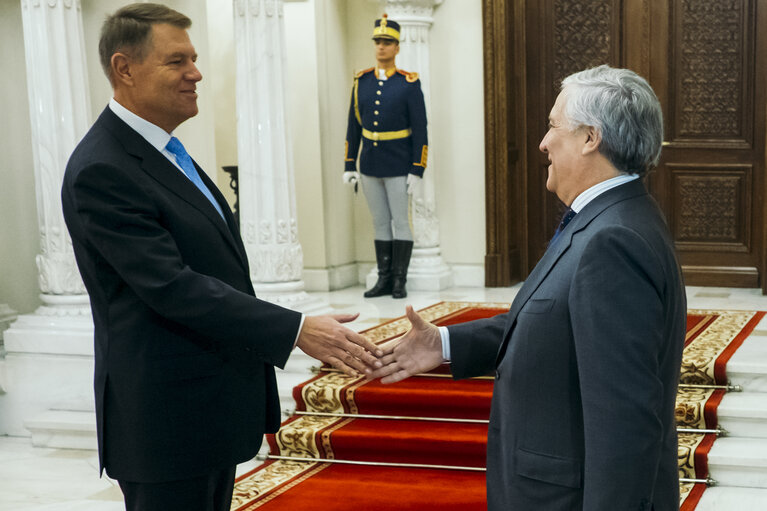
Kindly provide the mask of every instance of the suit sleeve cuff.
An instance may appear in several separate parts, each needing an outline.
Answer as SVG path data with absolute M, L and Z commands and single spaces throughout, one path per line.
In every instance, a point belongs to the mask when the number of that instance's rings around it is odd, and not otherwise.
M 423 177 L 424 172 L 425 168 L 417 165 L 412 165 L 410 170 L 409 173 L 415 175 L 419 177 Z
M 295 349 L 297 345 L 299 338 L 303 325 L 305 319 L 305 315 L 301 313 L 301 318 L 299 324 L 298 329 L 293 345 L 293 349 Z

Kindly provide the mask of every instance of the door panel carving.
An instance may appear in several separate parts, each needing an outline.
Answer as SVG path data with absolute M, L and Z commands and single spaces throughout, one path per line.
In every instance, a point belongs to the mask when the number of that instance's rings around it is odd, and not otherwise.
M 486 57 L 486 70 L 502 60 L 511 82 L 499 99 L 499 86 L 486 87 L 486 105 L 504 104 L 511 118 L 495 114 L 487 128 L 506 135 L 507 147 L 497 147 L 488 138 L 488 183 L 514 185 L 519 189 L 488 188 L 488 197 L 519 197 L 504 219 L 488 218 L 488 239 L 498 239 L 505 226 L 514 225 L 516 230 L 509 243 L 520 257 L 503 257 L 503 246 L 495 259 L 509 261 L 512 266 L 500 279 L 488 276 L 487 285 L 509 285 L 517 275 L 523 280 L 541 256 L 563 210 L 557 199 L 545 189 L 547 162 L 537 147 L 545 132 L 548 113 L 559 91 L 560 79 L 576 71 L 600 64 L 632 68 L 649 80 L 659 97 L 664 111 L 666 140 L 660 164 L 647 179 L 648 187 L 666 214 L 689 285 L 767 286 L 765 272 L 765 134 L 767 66 L 767 0 L 484 0 L 485 16 L 493 12 L 508 12 L 507 31 L 494 26 L 492 38 L 505 38 L 506 47 L 515 50 Z M 500 41 L 486 39 L 485 47 L 503 48 Z M 515 148 L 513 164 L 507 157 L 511 146 Z M 510 161 L 507 167 L 498 166 L 500 161 Z

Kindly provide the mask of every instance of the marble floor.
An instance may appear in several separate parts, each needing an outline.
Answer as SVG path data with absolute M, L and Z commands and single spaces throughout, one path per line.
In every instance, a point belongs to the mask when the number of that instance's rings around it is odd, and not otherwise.
M 116 511 L 124 509 L 119 488 L 116 483 L 106 477 L 99 478 L 95 451 L 37 448 L 31 445 L 29 438 L 11 437 L 0 437 L 0 511 L 62 511 L 66 510 L 89 511 Z M 411 292 L 407 300 L 394 300 L 388 297 L 363 300 L 361 287 L 325 293 L 311 293 L 340 312 L 358 311 L 361 315 L 351 326 L 359 331 L 385 320 L 403 315 L 405 304 L 411 304 L 417 309 L 442 301 L 511 302 L 520 286 L 515 286 L 508 288 L 452 288 L 439 292 Z M 689 308 L 718 309 L 767 310 L 767 298 L 757 289 L 687 287 Z M 706 492 L 698 510 L 763 509 L 767 498 L 767 490 L 742 488 L 735 497 L 725 489 L 712 488 Z M 255 460 L 237 467 L 241 474 L 258 464 Z

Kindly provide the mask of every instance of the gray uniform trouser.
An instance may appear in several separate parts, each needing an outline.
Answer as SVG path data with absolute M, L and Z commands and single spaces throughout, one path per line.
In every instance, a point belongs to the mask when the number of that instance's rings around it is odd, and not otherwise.
M 366 197 L 368 206 L 373 218 L 375 234 L 375 239 L 385 241 L 394 239 L 412 241 L 413 237 L 411 231 L 408 211 L 409 197 L 407 193 L 407 176 L 379 178 L 361 174 L 362 189 Z

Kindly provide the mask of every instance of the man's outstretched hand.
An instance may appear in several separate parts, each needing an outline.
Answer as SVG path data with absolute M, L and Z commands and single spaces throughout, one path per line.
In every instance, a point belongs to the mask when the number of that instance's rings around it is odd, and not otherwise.
M 363 336 L 341 324 L 357 319 L 358 314 L 333 314 L 335 315 L 306 316 L 298 338 L 297 346 L 308 355 L 328 364 L 355 378 L 361 374 L 371 375 L 373 370 L 382 367 L 382 363 L 379 359 L 383 354 L 382 350 Z
M 380 359 L 384 366 L 368 374 L 368 378 L 382 378 L 382 383 L 392 383 L 400 381 L 414 375 L 428 371 L 438 366 L 445 361 L 442 355 L 442 344 L 438 327 L 426 321 L 412 309 L 409 304 L 406 308 L 406 314 L 411 324 L 411 329 L 405 335 L 382 346 L 385 355 Z

